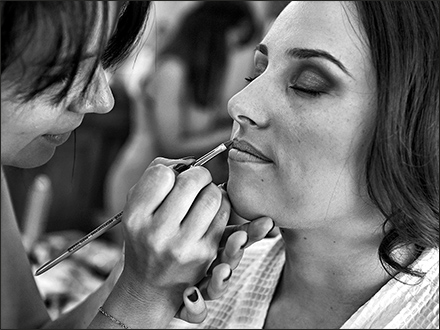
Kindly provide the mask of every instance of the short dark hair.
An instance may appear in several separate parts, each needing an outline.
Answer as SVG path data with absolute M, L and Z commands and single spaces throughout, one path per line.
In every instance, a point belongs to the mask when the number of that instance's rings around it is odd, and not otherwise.
M 439 1 L 354 1 L 366 35 L 377 77 L 377 114 L 375 130 L 366 166 L 367 183 L 371 199 L 379 208 L 386 218 L 384 225 L 385 236 L 379 247 L 379 256 L 383 265 L 390 266 L 398 271 L 415 275 L 421 275 L 398 261 L 392 253 L 396 247 L 407 246 L 415 246 L 418 255 L 426 248 L 438 247 L 439 243 L 439 43 Z
M 32 68 L 32 74 L 24 81 L 23 76 L 13 78 L 12 83 L 17 89 L 17 94 L 22 97 L 23 101 L 28 101 L 39 95 L 62 80 L 66 83 L 51 97 L 55 103 L 61 102 L 68 93 L 78 72 L 79 65 L 86 53 L 86 47 L 91 38 L 91 31 L 97 28 L 101 31 L 108 31 L 109 23 L 108 1 L 1 1 L 1 74 L 15 61 L 20 61 L 24 52 L 28 50 L 29 45 L 40 31 L 49 31 L 54 36 L 48 40 L 44 40 L 47 56 L 38 60 Z M 125 1 L 121 6 L 121 11 L 115 31 L 111 38 L 107 41 L 107 33 L 101 33 L 98 42 L 98 56 L 88 77 L 82 92 L 86 93 L 87 89 L 100 62 L 107 68 L 115 66 L 128 56 L 130 52 L 136 44 L 146 24 L 150 1 Z M 99 11 L 103 13 L 103 19 L 98 27 L 96 18 Z

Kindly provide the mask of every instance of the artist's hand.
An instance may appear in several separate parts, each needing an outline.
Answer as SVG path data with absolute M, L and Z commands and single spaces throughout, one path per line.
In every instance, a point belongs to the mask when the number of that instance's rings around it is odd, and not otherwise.
M 213 184 L 210 172 L 205 167 L 193 167 L 179 174 L 170 167 L 171 163 L 162 164 L 152 163 L 138 182 L 130 191 L 124 213 L 122 224 L 125 241 L 125 265 L 116 287 L 118 293 L 123 293 L 125 302 L 129 299 L 137 302 L 134 306 L 161 306 L 161 312 L 172 311 L 171 318 L 180 307 L 184 290 L 202 280 L 213 261 L 217 256 L 219 244 L 228 221 L 231 207 L 226 192 Z
M 238 264 L 243 254 L 243 248 L 263 238 L 274 224 L 270 219 L 264 218 L 238 226 L 229 226 L 225 229 L 230 213 L 230 204 L 225 191 L 212 184 L 209 172 L 203 168 L 194 168 L 179 174 L 174 171 L 170 172 L 171 165 L 182 162 L 162 159 L 156 159 L 147 170 L 139 182 L 130 192 L 128 203 L 124 211 L 123 227 L 125 239 L 125 267 L 120 279 L 120 289 L 115 292 L 128 292 L 143 305 L 150 306 L 153 301 L 155 306 L 161 306 L 165 309 L 173 309 L 177 316 L 189 322 L 199 323 L 205 319 L 207 312 L 205 300 L 218 299 L 226 290 L 231 272 Z M 121 300 L 120 295 L 116 294 L 117 300 Z M 190 164 L 191 159 L 183 162 Z

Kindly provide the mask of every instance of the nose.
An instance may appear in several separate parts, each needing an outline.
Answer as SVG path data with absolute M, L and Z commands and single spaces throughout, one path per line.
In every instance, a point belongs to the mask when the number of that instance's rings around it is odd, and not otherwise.
M 261 89 L 255 80 L 230 99 L 228 103 L 228 114 L 244 129 L 261 129 L 269 127 L 269 114 L 265 105 L 265 100 L 264 96 L 266 91 Z
M 114 98 L 103 69 L 101 65 L 99 65 L 96 70 L 92 80 L 89 86 L 87 91 L 84 95 L 81 93 L 74 99 L 69 107 L 69 110 L 75 112 L 83 114 L 90 113 L 98 113 L 102 114 L 107 113 L 114 107 Z

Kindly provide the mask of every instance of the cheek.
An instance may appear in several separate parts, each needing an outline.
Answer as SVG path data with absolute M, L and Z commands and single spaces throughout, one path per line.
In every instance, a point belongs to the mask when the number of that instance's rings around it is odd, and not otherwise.
M 40 99 L 35 99 L 37 100 L 22 104 L 2 101 L 2 130 L 4 126 L 8 128 L 10 133 L 23 138 L 34 138 L 39 136 L 45 134 L 52 129 L 57 127 L 59 123 L 58 123 L 61 112 L 61 110 Z
M 12 143 L 18 144 L 22 144 L 33 140 L 37 137 L 43 134 L 47 129 L 49 122 L 48 120 L 40 117 L 40 118 L 29 112 L 21 112 L 14 116 L 9 117 L 5 125 L 2 121 L 2 129 L 6 126 L 6 131 Z
M 310 215 L 320 215 L 326 211 L 324 205 L 328 205 L 336 187 L 340 185 L 346 187 L 351 184 L 353 178 L 359 175 L 352 176 L 357 160 L 354 151 L 358 144 L 356 135 L 360 131 L 342 126 L 337 123 L 333 125 L 330 120 L 323 117 L 318 120 L 298 118 L 293 122 L 284 121 L 279 127 L 279 133 L 274 140 L 279 147 L 277 151 L 277 158 L 278 168 L 275 179 L 276 180 L 275 191 L 271 192 L 271 196 L 275 196 L 281 205 L 290 208 L 289 212 L 300 218 L 306 219 Z
M 15 162 L 19 162 L 16 164 L 22 166 L 22 162 L 28 159 L 36 159 L 42 157 L 46 159 L 50 157 L 53 152 L 52 148 L 47 148 L 46 144 L 42 143 L 42 136 L 50 131 L 53 127 L 57 127 L 57 121 L 58 117 L 53 108 L 45 106 L 36 102 L 29 102 L 24 105 L 5 101 L 2 100 L 1 137 L 2 135 L 2 161 Z
M 347 104 L 332 104 L 321 110 L 305 112 L 300 113 L 291 121 L 286 120 L 281 124 L 279 141 L 283 141 L 286 147 L 285 154 L 285 161 L 290 162 L 297 165 L 297 169 L 302 173 L 306 173 L 311 170 L 315 171 L 321 168 L 325 170 L 339 169 L 346 164 L 346 162 L 356 154 L 365 140 L 371 126 L 369 117 L 359 111 L 366 107 L 358 105 L 348 107 Z

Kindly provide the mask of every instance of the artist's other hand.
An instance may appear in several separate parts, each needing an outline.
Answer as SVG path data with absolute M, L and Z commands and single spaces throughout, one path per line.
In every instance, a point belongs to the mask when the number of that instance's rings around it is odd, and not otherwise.
M 238 265 L 243 255 L 244 249 L 267 236 L 269 232 L 274 229 L 274 222 L 269 218 L 263 217 L 244 224 L 227 226 L 224 232 L 217 257 L 211 266 L 206 277 L 195 286 L 188 287 L 183 294 L 183 304 L 176 317 L 192 323 L 201 323 L 206 318 L 207 314 L 206 300 L 218 299 L 226 292 L 232 272 Z
M 213 184 L 211 175 L 205 167 L 194 167 L 178 175 L 168 166 L 153 162 L 129 193 L 122 223 L 125 241 L 125 265 L 118 284 L 136 300 L 148 303 L 152 301 L 174 309 L 174 314 L 181 304 L 184 290 L 201 281 L 208 271 L 209 267 L 217 256 L 219 243 L 230 215 L 230 204 L 226 193 Z

